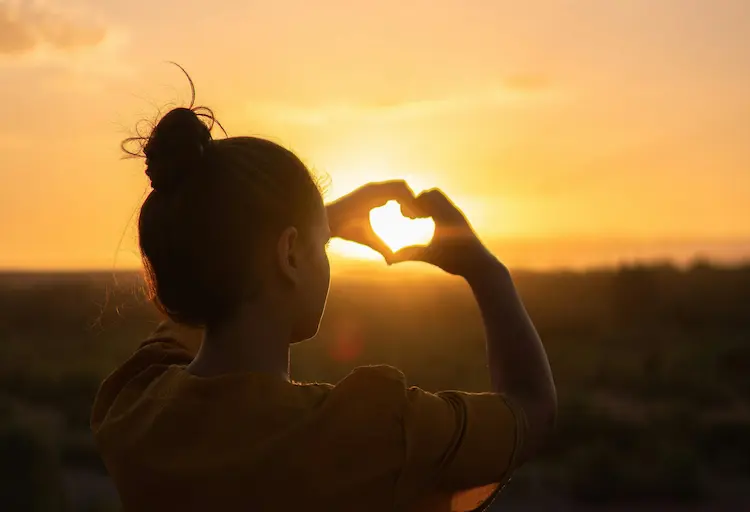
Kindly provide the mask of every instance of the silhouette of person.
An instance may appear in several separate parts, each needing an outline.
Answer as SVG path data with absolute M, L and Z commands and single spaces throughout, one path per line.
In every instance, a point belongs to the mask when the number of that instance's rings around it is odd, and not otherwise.
M 91 424 L 98 450 L 116 486 L 125 511 L 212 510 L 299 511 L 473 510 L 489 502 L 518 466 L 535 452 L 552 428 L 556 411 L 556 395 L 546 354 L 505 267 L 484 247 L 459 209 L 437 188 L 415 196 L 403 180 L 368 184 L 326 206 L 311 173 L 292 152 L 268 140 L 250 137 L 211 138 L 212 113 L 192 106 L 168 111 L 142 143 L 152 190 L 142 205 L 138 223 L 140 247 L 152 298 L 166 318 L 132 356 L 102 382 L 93 407 Z M 289 347 L 316 335 L 327 297 L 330 275 L 326 244 L 331 237 L 340 237 L 375 248 L 392 264 L 408 260 L 425 261 L 464 278 L 473 291 L 485 322 L 492 393 L 448 391 L 433 393 L 407 386 L 403 373 L 390 366 L 358 367 L 337 384 L 293 382 L 289 374 Z M 437 225 L 433 240 L 427 248 L 411 247 L 392 253 L 369 227 L 369 210 L 397 199 L 408 216 L 431 216 Z

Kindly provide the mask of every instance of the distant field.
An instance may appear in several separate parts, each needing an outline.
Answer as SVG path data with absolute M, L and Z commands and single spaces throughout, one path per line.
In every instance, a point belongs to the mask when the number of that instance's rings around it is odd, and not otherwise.
M 723 502 L 739 504 L 750 495 L 750 266 L 720 268 L 697 264 L 684 271 L 667 265 L 581 273 L 518 273 L 514 278 L 548 348 L 560 393 L 561 413 L 557 436 L 541 459 L 518 473 L 501 500 L 517 507 L 531 499 L 578 507 L 650 506 L 662 509 Z M 73 501 L 75 510 L 107 510 L 113 494 L 88 435 L 88 411 L 99 381 L 132 351 L 159 319 L 140 291 L 142 284 L 137 274 L 7 274 L 0 275 L 0 451 L 3 455 L 0 502 L 20 504 L 11 510 L 31 510 L 34 502 L 44 510 L 64 510 L 61 503 Z M 387 272 L 380 270 L 365 276 L 343 272 L 335 277 L 319 338 L 294 348 L 292 370 L 294 379 L 337 381 L 358 364 L 385 363 L 400 366 L 413 384 L 432 390 L 448 388 L 488 390 L 481 320 L 467 287 L 460 280 L 432 273 Z

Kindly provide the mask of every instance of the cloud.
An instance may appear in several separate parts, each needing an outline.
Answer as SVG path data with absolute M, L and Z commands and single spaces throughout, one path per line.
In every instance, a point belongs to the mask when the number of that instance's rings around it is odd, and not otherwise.
M 101 92 L 112 80 L 132 79 L 136 69 L 126 58 L 131 39 L 128 31 L 110 22 L 105 23 L 88 9 L 72 7 L 70 0 L 64 4 L 49 0 L 0 0 L 0 82 L 9 87 L 24 88 L 33 87 L 28 80 L 30 74 L 38 78 L 32 84 L 47 93 L 62 90 L 87 94 Z
M 383 121 L 401 121 L 418 118 L 505 106 L 520 106 L 560 99 L 560 93 L 552 88 L 546 78 L 534 75 L 519 75 L 507 78 L 500 87 L 490 87 L 486 89 L 450 95 L 442 97 L 388 102 L 353 101 L 344 103 L 322 104 L 310 106 L 302 106 L 279 102 L 266 102 L 254 103 L 248 106 L 250 112 L 279 122 L 306 125 L 319 125 L 333 122 L 360 121 L 376 122 Z
M 65 52 L 82 48 L 97 46 L 102 43 L 107 35 L 106 28 L 90 20 L 85 20 L 48 7 L 26 3 L 9 3 L 0 3 L 0 55 L 23 55 L 41 48 L 48 48 L 59 51 Z

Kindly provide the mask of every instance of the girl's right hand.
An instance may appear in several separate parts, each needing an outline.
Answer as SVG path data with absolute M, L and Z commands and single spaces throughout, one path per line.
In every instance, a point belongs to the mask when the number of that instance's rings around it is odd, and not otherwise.
M 431 242 L 426 246 L 409 246 L 395 252 L 390 259 L 391 264 L 406 261 L 423 261 L 436 266 L 451 274 L 469 278 L 485 269 L 488 264 L 497 264 L 497 261 L 481 242 L 460 209 L 448 199 L 440 189 L 432 189 L 422 193 L 413 200 L 409 209 L 402 208 L 402 213 L 412 218 L 419 217 L 431 217 L 435 223 L 435 231 Z

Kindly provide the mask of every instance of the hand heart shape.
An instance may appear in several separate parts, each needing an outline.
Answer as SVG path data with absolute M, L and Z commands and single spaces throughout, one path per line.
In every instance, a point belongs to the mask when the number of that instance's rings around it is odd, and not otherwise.
M 394 251 L 406 246 L 429 244 L 435 231 L 435 224 L 431 218 L 407 218 L 402 215 L 402 211 L 407 214 L 413 212 L 415 197 L 413 192 L 403 179 L 383 182 L 370 183 L 357 189 L 329 204 L 326 208 L 331 235 L 346 240 L 367 246 L 381 254 L 388 263 L 394 255 Z
M 434 234 L 435 224 L 432 218 L 407 218 L 402 215 L 400 204 L 395 199 L 387 202 L 384 206 L 372 209 L 369 214 L 371 230 L 394 252 L 404 247 L 411 246 L 425 246 L 429 244 Z

